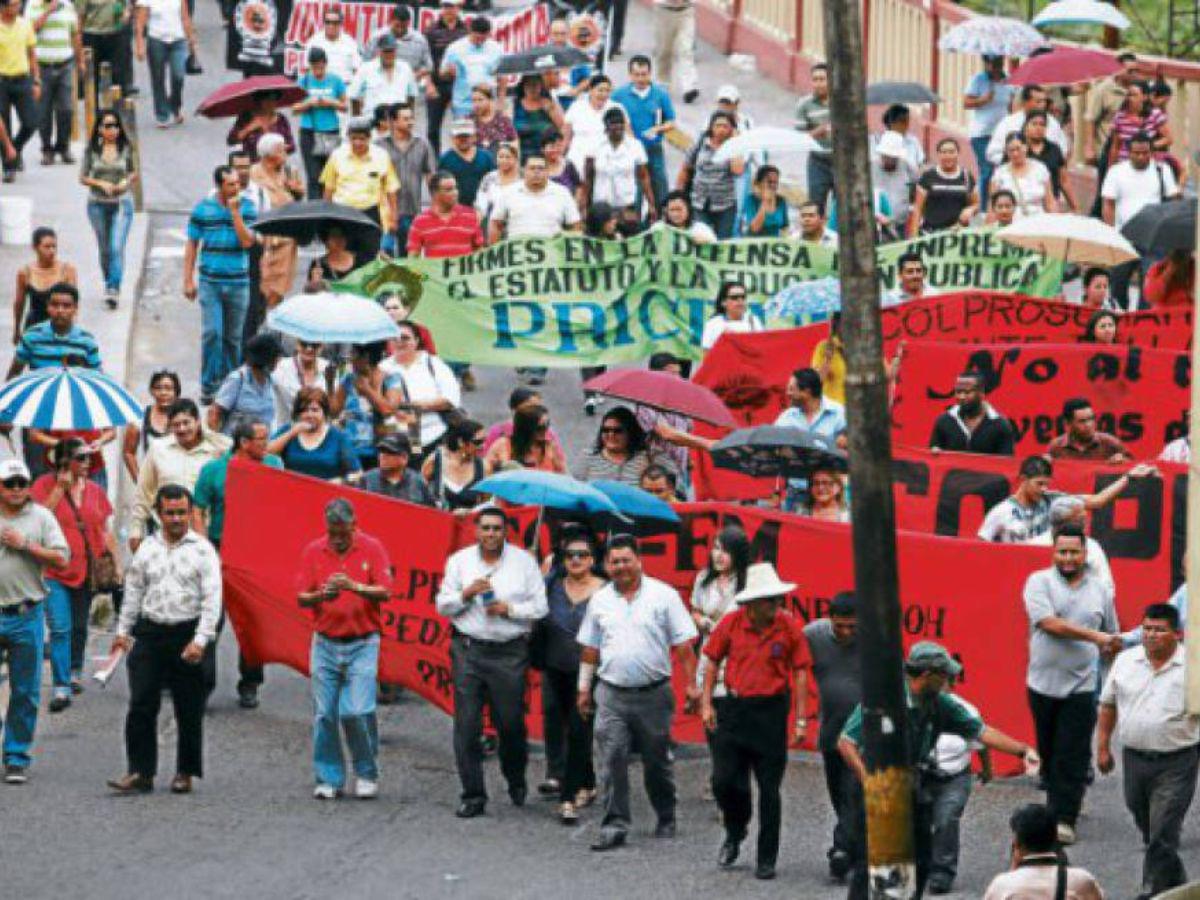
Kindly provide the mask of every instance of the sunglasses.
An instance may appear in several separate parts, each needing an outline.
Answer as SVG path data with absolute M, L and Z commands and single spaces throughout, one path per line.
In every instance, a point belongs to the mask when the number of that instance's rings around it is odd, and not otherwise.
M 744 293 L 729 293 L 726 298 L 728 300 L 746 300 L 748 296 Z
M 477 447 L 482 447 L 486 444 L 486 439 L 482 438 L 471 439 L 471 444 Z
M 23 489 L 28 488 L 30 484 L 29 480 L 22 477 L 12 477 L 1 482 L 5 488 L 12 489 Z
M 318 349 L 322 346 L 319 342 L 312 342 L 298 341 L 297 343 L 299 348 L 307 350 Z
M 626 429 L 622 427 L 602 427 L 600 430 L 601 434 L 613 435 L 626 433 Z
M 85 452 L 82 452 L 71 455 L 71 460 L 75 462 L 83 462 L 90 461 L 91 457 L 89 453 Z
M 103 129 L 115 129 L 119 128 L 119 123 L 112 121 L 108 121 L 102 123 L 100 127 Z
M 564 555 L 568 559 L 580 559 L 591 558 L 593 555 L 590 550 L 567 550 Z

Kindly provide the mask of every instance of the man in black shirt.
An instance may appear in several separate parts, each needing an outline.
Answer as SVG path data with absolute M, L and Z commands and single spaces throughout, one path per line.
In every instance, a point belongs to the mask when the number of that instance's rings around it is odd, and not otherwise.
M 420 505 L 434 506 L 435 502 L 430 488 L 418 472 L 408 467 L 411 456 L 411 442 L 405 434 L 388 434 L 377 443 L 379 466 L 366 474 L 359 485 L 363 490 Z
M 1015 436 L 1010 422 L 984 400 L 984 385 L 982 375 L 976 372 L 965 372 L 956 379 L 954 392 L 957 403 L 936 419 L 929 445 L 932 449 L 1010 456 L 1014 453 Z

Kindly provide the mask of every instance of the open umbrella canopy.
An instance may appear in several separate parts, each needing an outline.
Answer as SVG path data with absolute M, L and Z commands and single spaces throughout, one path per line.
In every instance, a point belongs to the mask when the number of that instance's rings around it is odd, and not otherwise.
M 751 129 L 727 141 L 720 148 L 714 156 L 714 161 L 720 163 L 735 157 L 743 157 L 755 153 L 787 154 L 792 153 L 802 154 L 821 150 L 820 145 L 808 134 L 794 129 L 775 126 L 764 126 Z
M 590 482 L 591 486 L 608 497 L 625 517 L 632 519 L 651 519 L 671 523 L 678 523 L 681 519 L 668 503 L 640 488 L 616 481 L 602 479 Z
M 1024 57 L 1029 55 L 1033 50 L 1048 43 L 1045 37 L 1029 24 L 1013 18 L 993 16 L 974 16 L 954 26 L 941 37 L 938 48 L 945 52 L 957 52 L 983 55 Z
M 1173 250 L 1192 250 L 1196 245 L 1197 198 L 1184 199 L 1146 205 L 1123 227 L 1122 234 L 1134 245 L 1143 251 L 1166 252 Z
M 264 235 L 291 238 L 303 245 L 310 243 L 327 230 L 334 228 L 340 229 L 351 243 L 373 231 L 379 231 L 379 225 L 362 212 L 352 207 L 325 200 L 310 200 L 291 203 L 268 210 L 250 228 Z
M 757 477 L 800 477 L 816 468 L 830 467 L 840 471 L 847 471 L 847 457 L 832 442 L 821 436 L 790 426 L 761 425 L 732 432 L 712 447 L 711 453 L 715 466 Z
M 998 231 L 996 236 L 1007 243 L 1043 254 L 1048 257 L 1087 266 L 1109 267 L 1140 258 L 1132 244 L 1114 228 L 1099 220 L 1074 214 L 1045 213 L 1024 218 Z
M 1021 64 L 1007 79 L 1008 84 L 1025 86 L 1033 84 L 1046 86 L 1074 84 L 1089 81 L 1110 75 L 1120 70 L 1122 66 L 1113 55 L 1091 49 L 1068 47 L 1056 47 L 1049 52 L 1032 57 Z
M 620 517 L 621 513 L 614 501 L 592 485 L 562 474 L 529 469 L 520 469 L 498 473 L 476 483 L 473 488 L 476 492 L 495 496 L 514 504 L 527 505 L 585 514 L 607 513 Z
M 142 406 L 128 391 L 104 373 L 93 369 L 49 367 L 29 372 L 0 387 L 0 423 L 51 430 L 89 430 L 119 426 L 142 421 Z
M 277 75 L 264 75 L 246 78 L 228 83 L 219 88 L 203 100 L 197 108 L 197 114 L 212 118 L 232 117 L 252 108 L 257 95 L 269 92 L 280 93 L 279 106 L 288 106 L 299 102 L 307 96 L 307 92 L 293 81 L 285 77 Z
M 1129 28 L 1131 21 L 1111 3 L 1094 0 L 1058 0 L 1049 4 L 1032 19 L 1032 24 L 1037 27 L 1056 25 L 1073 25 L 1086 24 L 1107 26 L 1122 30 Z
M 941 98 L 927 86 L 919 82 L 897 81 L 884 81 L 868 85 L 866 89 L 866 102 L 868 106 L 876 105 L 905 104 L 936 104 L 941 102 Z
M 399 330 L 392 318 L 379 303 L 367 298 L 345 293 L 322 292 L 296 295 L 286 300 L 268 313 L 267 326 L 305 342 L 325 343 L 365 344 L 397 337 Z
M 840 282 L 837 277 L 826 277 L 792 284 L 780 291 L 766 303 L 766 310 L 769 315 L 781 318 L 792 318 L 804 324 L 828 320 L 833 313 L 839 312 L 841 307 Z
M 719 426 L 734 427 L 736 421 L 721 400 L 708 388 L 669 373 L 634 369 L 611 370 L 589 380 L 583 387 L 587 390 L 626 400 L 662 411 L 677 414 Z
M 519 75 L 542 72 L 556 69 L 569 68 L 589 63 L 590 59 L 586 53 L 574 47 L 565 47 L 553 45 L 542 45 L 524 51 L 508 54 L 501 58 L 496 71 L 496 75 Z

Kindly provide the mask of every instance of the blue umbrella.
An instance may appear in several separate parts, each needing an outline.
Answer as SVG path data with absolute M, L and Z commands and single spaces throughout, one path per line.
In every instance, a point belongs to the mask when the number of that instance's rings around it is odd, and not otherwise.
M 142 408 L 137 399 L 111 378 L 100 371 L 81 368 L 48 367 L 29 372 L 0 387 L 0 423 L 50 430 L 91 430 L 139 422 L 142 417 Z
M 818 279 L 796 283 L 785 288 L 769 300 L 766 305 L 766 311 L 771 317 L 795 319 L 798 324 L 809 324 L 826 320 L 841 309 L 840 282 L 836 277 L 827 277 Z
M 500 472 L 477 483 L 472 487 L 477 493 L 493 495 L 512 503 L 587 514 L 606 513 L 620 516 L 621 512 L 611 499 L 595 487 L 566 475 L 528 469 Z
M 344 293 L 324 293 L 293 295 L 267 314 L 268 327 L 309 343 L 366 344 L 397 337 L 400 331 L 389 314 L 376 302 L 365 297 Z
M 677 524 L 681 519 L 668 503 L 640 488 L 610 480 L 595 480 L 591 485 L 612 500 L 622 514 L 629 519 L 651 519 Z

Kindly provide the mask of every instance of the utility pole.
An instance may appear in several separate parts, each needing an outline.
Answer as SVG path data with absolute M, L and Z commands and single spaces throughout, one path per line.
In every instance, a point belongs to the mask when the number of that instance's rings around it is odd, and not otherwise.
M 842 302 L 841 330 L 847 364 L 846 384 L 852 511 L 852 532 L 863 692 L 863 730 L 868 777 L 864 787 L 868 836 L 868 858 L 872 897 L 911 897 L 915 888 L 913 825 L 913 778 L 908 749 L 896 549 L 888 388 L 884 367 L 876 257 L 876 233 L 866 117 L 862 29 L 858 0 L 825 0 L 824 24 L 831 89 L 832 155 L 839 224 L 839 272 Z
M 1191 457 L 1189 464 L 1186 523 L 1186 568 L 1188 610 L 1186 621 L 1181 625 L 1192 639 L 1184 642 L 1185 654 L 1185 700 L 1187 711 L 1194 715 L 1200 715 L 1200 642 L 1197 638 L 1200 634 L 1200 549 L 1197 545 L 1200 540 L 1200 453 Z M 1191 351 L 1191 372 L 1189 430 L 1200 422 L 1200 354 L 1200 316 L 1193 314 L 1193 331 Z M 1198 225 L 1200 225 L 1200 208 L 1198 208 Z

